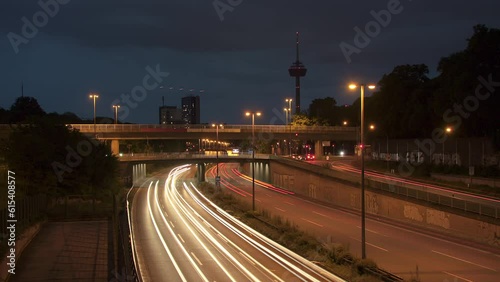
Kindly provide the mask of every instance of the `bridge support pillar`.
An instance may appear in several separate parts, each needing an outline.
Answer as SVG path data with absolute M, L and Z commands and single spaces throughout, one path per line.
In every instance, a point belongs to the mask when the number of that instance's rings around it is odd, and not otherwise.
M 205 163 L 198 163 L 197 170 L 197 178 L 199 183 L 204 182 L 205 182 L 205 174 L 206 168 Z
M 119 140 L 117 139 L 113 140 L 111 140 L 111 151 L 113 155 L 118 156 L 120 152 L 119 151 Z
M 319 159 L 323 157 L 323 141 L 315 141 L 315 159 Z

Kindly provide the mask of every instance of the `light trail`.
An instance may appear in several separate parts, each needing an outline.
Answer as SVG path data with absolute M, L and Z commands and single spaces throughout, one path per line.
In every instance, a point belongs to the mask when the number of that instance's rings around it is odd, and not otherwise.
M 137 191 L 147 208 L 142 217 L 134 220 L 133 232 L 149 229 L 140 227 L 144 224 L 152 224 L 151 232 L 155 233 L 165 252 L 155 256 L 154 260 L 146 259 L 147 254 L 143 250 L 147 249 L 144 244 L 152 243 L 153 248 L 159 249 L 160 244 L 155 244 L 147 232 L 142 232 L 139 241 L 133 243 L 138 250 L 138 265 L 142 268 L 140 273 L 147 276 L 142 279 L 164 280 L 160 277 L 170 280 L 187 281 L 272 281 L 281 282 L 290 281 L 292 275 L 299 281 L 344 281 L 269 239 L 243 224 L 215 206 L 199 192 L 193 184 L 188 184 L 181 179 L 192 168 L 188 165 L 173 168 L 166 177 L 163 188 L 159 184 L 161 180 L 148 181 L 148 187 Z M 170 273 L 161 273 L 164 263 L 172 264 Z M 179 277 L 172 277 L 172 268 Z M 150 268 L 147 264 L 153 262 L 155 268 Z M 135 212 L 141 212 L 139 207 Z

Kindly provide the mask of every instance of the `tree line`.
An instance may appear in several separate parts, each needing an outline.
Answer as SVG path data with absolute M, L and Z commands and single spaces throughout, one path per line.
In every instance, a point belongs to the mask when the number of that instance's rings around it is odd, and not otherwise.
M 425 64 L 401 65 L 394 67 L 391 73 L 385 75 L 378 81 L 376 91 L 370 96 L 365 98 L 365 124 L 373 123 L 376 127 L 374 135 L 379 137 L 400 138 L 428 138 L 435 129 L 452 128 L 453 134 L 459 137 L 492 137 L 498 146 L 500 142 L 500 120 L 498 112 L 500 101 L 500 30 L 476 24 L 473 28 L 473 35 L 467 39 L 466 49 L 441 58 L 437 65 L 438 76 L 429 78 L 429 68 Z M 359 126 L 360 106 L 359 98 L 350 106 L 339 106 L 333 97 L 313 100 L 307 112 L 295 117 L 294 124 L 341 125 L 347 120 L 350 126 Z
M 35 98 L 23 96 L 18 98 L 9 110 L 0 109 L 0 122 L 12 124 L 10 136 L 2 141 L 1 155 L 10 170 L 16 172 L 16 182 L 19 195 L 33 195 L 42 193 L 54 196 L 73 195 L 112 195 L 119 189 L 119 166 L 117 158 L 113 156 L 108 146 L 96 140 L 90 139 L 79 132 L 66 126 L 69 123 L 82 123 L 81 119 L 71 113 L 58 114 L 54 113 L 47 114 L 39 105 Z

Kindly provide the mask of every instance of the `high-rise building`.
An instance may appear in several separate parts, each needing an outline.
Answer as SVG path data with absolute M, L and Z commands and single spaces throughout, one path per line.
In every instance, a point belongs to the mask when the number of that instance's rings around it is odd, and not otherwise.
M 159 108 L 159 123 L 162 124 L 183 124 L 184 122 L 183 118 L 182 117 L 182 110 L 178 108 L 175 106 L 162 106 L 160 107 Z
M 185 124 L 200 124 L 200 96 L 187 96 L 182 98 L 182 119 Z

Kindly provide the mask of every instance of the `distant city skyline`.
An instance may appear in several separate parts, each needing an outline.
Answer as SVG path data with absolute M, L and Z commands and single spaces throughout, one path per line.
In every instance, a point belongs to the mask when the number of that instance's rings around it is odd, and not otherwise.
M 431 78 L 436 76 L 439 59 L 461 50 L 466 46 L 466 39 L 472 35 L 474 25 L 483 24 L 492 28 L 500 28 L 500 19 L 492 11 L 500 9 L 500 2 L 492 0 L 477 1 L 473 4 L 448 0 L 436 2 L 424 1 L 376 1 L 336 2 L 326 1 L 312 4 L 297 0 L 264 2 L 243 2 L 231 11 L 222 14 L 209 2 L 201 4 L 193 1 L 173 1 L 159 3 L 147 0 L 140 3 L 109 1 L 100 3 L 75 1 L 59 4 L 57 12 L 47 13 L 47 21 L 41 23 L 34 15 L 47 12 L 39 3 L 8 0 L 4 5 L 4 12 L 0 18 L 0 68 L 2 96 L 0 107 L 8 109 L 21 94 L 21 81 L 24 81 L 24 95 L 35 97 L 46 112 L 72 112 L 82 118 L 89 119 L 93 114 L 93 104 L 88 98 L 89 93 L 99 93 L 96 103 L 97 116 L 113 117 L 113 104 L 121 104 L 119 115 L 120 121 L 134 123 L 158 123 L 158 109 L 164 95 L 166 104 L 176 101 L 193 89 L 201 98 L 207 110 L 201 112 L 201 122 L 209 123 L 215 121 L 237 124 L 249 124 L 243 113 L 247 110 L 260 110 L 264 115 L 255 123 L 270 124 L 284 124 L 285 98 L 295 98 L 295 80 L 288 75 L 288 68 L 295 59 L 295 33 L 300 32 L 300 60 L 308 69 L 307 76 L 301 79 L 301 109 L 306 110 L 313 99 L 333 97 L 339 105 L 351 103 L 359 97 L 347 89 L 349 82 L 376 83 L 397 65 L 422 63 L 429 66 Z

